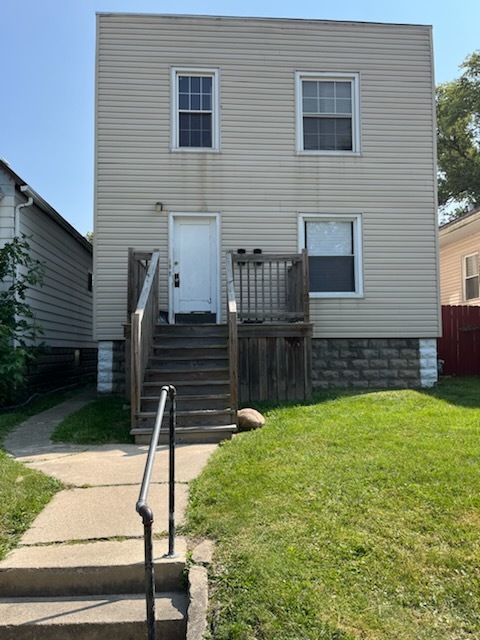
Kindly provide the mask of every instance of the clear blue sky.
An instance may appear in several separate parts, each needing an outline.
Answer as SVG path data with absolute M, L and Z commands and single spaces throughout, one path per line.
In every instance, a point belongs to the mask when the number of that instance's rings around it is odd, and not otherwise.
M 93 229 L 93 140 L 95 12 L 178 13 L 328 19 L 424 24 L 433 24 L 436 82 L 444 82 L 460 75 L 458 66 L 468 54 L 480 48 L 480 2 L 476 0 L 346 0 L 334 2 L 315 0 L 283 1 L 257 0 L 0 0 L 0 154 L 21 177 L 83 234 Z

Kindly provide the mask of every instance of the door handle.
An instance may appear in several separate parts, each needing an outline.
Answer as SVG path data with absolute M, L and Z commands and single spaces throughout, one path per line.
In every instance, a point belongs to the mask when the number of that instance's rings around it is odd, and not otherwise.
M 175 288 L 179 288 L 180 286 L 180 277 L 179 273 L 175 273 L 174 276 L 174 286 Z

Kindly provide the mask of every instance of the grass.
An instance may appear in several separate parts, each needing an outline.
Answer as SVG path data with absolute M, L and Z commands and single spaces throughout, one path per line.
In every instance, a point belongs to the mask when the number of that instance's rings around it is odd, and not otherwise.
M 66 442 L 80 444 L 132 443 L 130 432 L 130 412 L 124 408 L 125 399 L 117 397 L 103 397 L 92 402 L 73 414 L 65 418 L 57 427 L 52 435 L 52 441 L 57 442 Z
M 191 491 L 187 530 L 191 535 L 214 537 L 218 544 L 212 576 L 212 626 L 216 640 L 466 640 L 480 637 L 480 379 L 445 380 L 433 392 L 383 391 L 360 394 L 322 394 L 311 405 L 269 408 L 264 429 L 238 436 L 218 449 Z
M 9 456 L 4 450 L 0 447 L 0 559 L 4 557 L 11 549 L 15 547 L 22 534 L 28 529 L 31 523 L 36 516 L 50 500 L 55 493 L 62 488 L 62 483 L 35 470 L 29 469 Z M 56 405 L 71 396 L 76 392 L 69 391 L 45 396 L 35 400 L 26 407 L 6 412 L 0 413 L 0 442 L 6 434 L 17 425 L 28 418 Z

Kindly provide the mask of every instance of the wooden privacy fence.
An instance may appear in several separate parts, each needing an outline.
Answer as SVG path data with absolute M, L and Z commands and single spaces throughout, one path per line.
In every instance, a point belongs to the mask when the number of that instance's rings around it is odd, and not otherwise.
M 442 310 L 443 337 L 438 339 L 438 358 L 443 361 L 442 373 L 446 375 L 480 375 L 480 307 L 468 306 L 449 306 L 443 305 Z

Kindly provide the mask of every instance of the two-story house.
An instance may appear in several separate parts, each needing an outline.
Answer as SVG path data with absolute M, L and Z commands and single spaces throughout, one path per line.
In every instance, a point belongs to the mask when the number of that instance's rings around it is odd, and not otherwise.
M 136 304 L 130 299 L 142 260 L 158 248 L 159 332 L 173 336 L 174 328 L 186 324 L 199 335 L 203 324 L 224 326 L 236 309 L 238 351 L 230 352 L 229 374 L 238 376 L 234 384 L 242 401 L 254 396 L 271 398 L 270 387 L 286 374 L 286 389 L 302 376 L 315 387 L 369 387 L 430 386 L 437 380 L 436 339 L 440 332 L 436 216 L 435 120 L 432 39 L 430 26 L 302 20 L 158 15 L 99 14 L 98 19 L 96 74 L 95 325 L 99 348 L 99 390 L 110 391 L 122 385 L 125 354 L 140 376 L 153 367 L 144 361 L 153 354 L 161 364 L 168 347 L 129 347 L 130 315 Z M 292 367 L 278 359 L 279 335 L 293 354 L 295 344 L 307 349 Z M 262 341 L 275 321 L 277 343 Z

